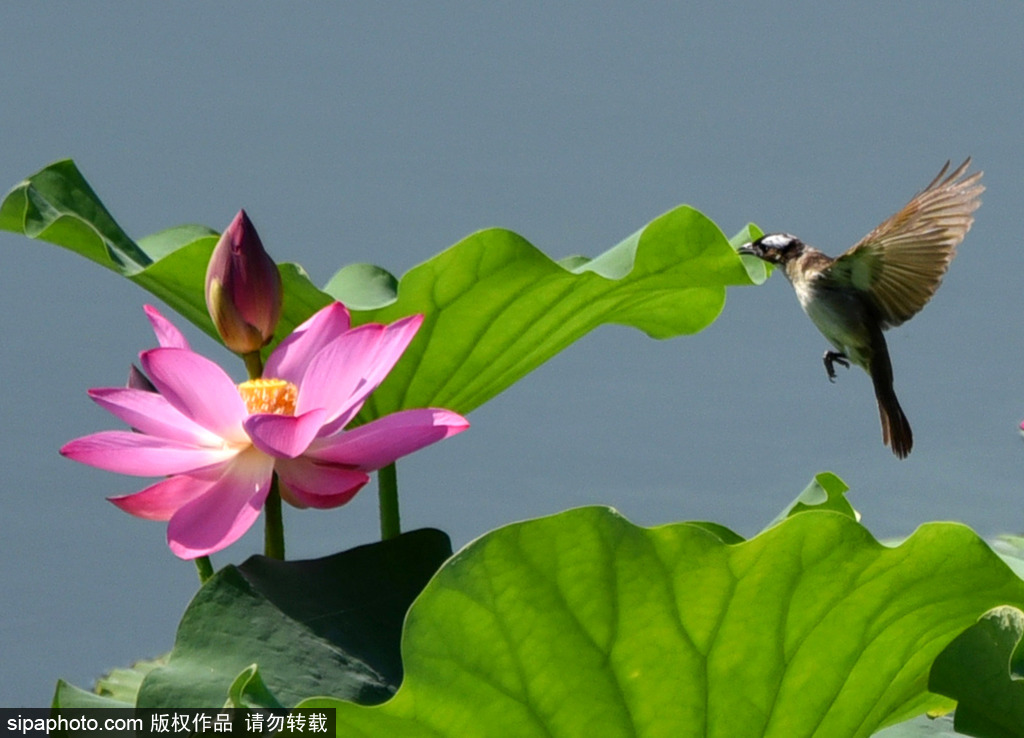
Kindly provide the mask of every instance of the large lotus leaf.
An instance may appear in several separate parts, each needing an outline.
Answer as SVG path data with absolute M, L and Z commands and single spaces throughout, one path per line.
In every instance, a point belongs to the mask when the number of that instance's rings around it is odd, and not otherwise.
M 442 568 L 410 610 L 402 640 L 405 681 L 390 702 L 370 708 L 324 697 L 305 701 L 302 706 L 338 707 L 338 736 L 697 736 L 864 737 L 884 726 L 951 703 L 927 691 L 928 671 L 937 654 L 984 611 L 1002 603 L 1024 603 L 1024 585 L 968 527 L 949 523 L 926 524 L 895 549 L 883 546 L 847 514 L 811 510 L 796 514 L 747 541 L 729 544 L 702 527 L 679 523 L 650 529 L 635 526 L 607 508 L 584 508 L 495 530 L 466 547 Z
M 84 690 L 63 680 L 58 680 L 51 706 L 55 709 L 88 708 L 129 708 L 134 706 L 134 702 L 121 699 Z
M 994 549 L 1003 559 L 1018 575 L 1024 578 L 1024 536 L 1006 535 L 1002 535 L 995 539 L 992 543 Z M 1024 663 L 1022 663 L 1022 670 L 1024 670 Z
M 1011 673 L 1012 655 L 1020 649 L 1024 626 L 1024 613 L 1014 607 L 1004 606 L 988 612 L 947 646 L 935 661 L 931 671 L 929 686 L 934 691 L 957 699 L 955 727 L 961 733 L 982 738 L 1024 738 L 1024 680 Z
M 752 284 L 749 274 L 728 240 L 714 223 L 692 207 L 680 206 L 659 217 L 621 243 L 592 260 L 574 259 L 572 269 L 553 261 L 520 236 L 507 230 L 493 229 L 477 232 L 404 275 L 391 304 L 354 315 L 356 322 L 389 322 L 412 312 L 426 315 L 424 325 L 402 359 L 362 411 L 364 421 L 405 407 L 440 406 L 468 413 L 598 325 L 612 322 L 635 327 L 658 339 L 698 332 L 708 326 L 723 309 L 726 285 Z M 352 282 L 337 275 L 326 288 L 344 302 Z M 759 231 L 750 226 L 736 240 L 742 240 Z M 376 283 L 380 292 L 386 291 L 386 280 L 381 276 Z M 765 273 L 755 263 L 753 274 L 763 279 Z
M 280 264 L 285 296 L 279 338 L 333 298 L 352 304 L 354 322 L 390 321 L 412 313 L 424 313 L 427 319 L 409 350 L 363 411 L 360 422 L 405 407 L 442 406 L 465 413 L 485 402 L 596 326 L 606 323 L 629 324 L 661 339 L 704 329 L 722 311 L 726 285 L 754 283 L 766 277 L 761 261 L 740 258 L 715 224 L 693 208 L 681 206 L 665 214 L 592 261 L 578 256 L 557 264 L 518 235 L 498 228 L 476 233 L 407 273 L 400 281 L 378 266 L 354 265 L 341 270 L 321 292 L 298 265 Z M 205 308 L 203 286 L 207 261 L 218 236 L 203 226 L 180 226 L 134 241 L 120 228 L 73 163 L 67 159 L 51 165 L 13 188 L 0 206 L 0 228 L 55 243 L 91 259 L 146 288 L 212 336 L 217 337 Z M 760 234 L 750 225 L 734 239 L 739 242 Z
M 184 614 L 167 665 L 148 672 L 142 683 L 136 704 L 141 707 L 220 707 L 227 701 L 234 705 L 289 706 L 310 694 L 341 691 L 350 699 L 366 703 L 381 702 L 393 693 L 403 677 L 398 645 L 403 621 L 412 601 L 452 551 L 447 536 L 437 530 L 422 530 L 320 559 L 282 562 L 254 556 L 239 567 L 225 566 L 199 591 Z
M 167 654 L 153 659 L 137 661 L 127 668 L 116 668 L 98 679 L 94 687 L 94 693 L 133 705 L 136 703 L 139 690 L 146 676 L 155 669 L 165 666 L 167 662 Z
M 62 246 L 130 279 L 162 300 L 217 340 L 217 335 L 206 309 L 204 291 L 206 266 L 219 234 L 201 225 L 179 226 L 133 241 L 116 222 L 72 161 L 62 160 L 48 166 L 12 188 L 0 205 L 0 228 Z M 286 296 L 281 323 L 282 336 L 331 300 L 316 288 L 297 265 L 281 263 L 280 268 Z

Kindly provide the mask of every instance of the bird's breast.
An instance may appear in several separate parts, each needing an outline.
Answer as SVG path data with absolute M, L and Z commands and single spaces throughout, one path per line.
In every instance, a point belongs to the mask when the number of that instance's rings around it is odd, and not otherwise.
M 846 355 L 855 363 L 866 368 L 870 358 L 871 336 L 869 326 L 869 315 L 863 299 L 855 288 L 838 288 L 827 280 L 811 278 L 793 280 L 794 289 L 802 308 L 818 329 L 835 348 Z

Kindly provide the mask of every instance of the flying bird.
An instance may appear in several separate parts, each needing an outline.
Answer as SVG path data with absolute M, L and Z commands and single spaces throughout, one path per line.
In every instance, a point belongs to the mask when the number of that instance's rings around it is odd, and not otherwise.
M 871 377 L 880 413 L 883 442 L 901 459 L 910 453 L 913 441 L 911 428 L 894 392 L 892 366 L 883 330 L 902 324 L 921 310 L 937 290 L 959 246 L 973 223 L 973 213 L 980 205 L 982 171 L 967 175 L 970 158 L 948 175 L 949 161 L 929 184 L 896 213 L 837 258 L 832 258 L 787 233 L 771 233 L 741 247 L 738 251 L 780 266 L 794 289 L 803 310 L 835 349 L 824 352 L 824 365 L 830 381 L 835 381 L 834 363 L 848 368 L 851 362 L 863 368 Z

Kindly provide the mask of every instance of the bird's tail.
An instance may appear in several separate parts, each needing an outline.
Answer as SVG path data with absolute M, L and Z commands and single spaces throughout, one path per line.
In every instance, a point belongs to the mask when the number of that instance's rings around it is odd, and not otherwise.
M 891 448 L 892 452 L 900 459 L 906 458 L 912 449 L 913 439 L 910 425 L 899 403 L 893 388 L 893 378 L 891 364 L 885 344 L 881 342 L 881 350 L 876 350 L 871 361 L 871 374 L 880 414 L 883 443 Z
M 889 392 L 887 396 L 876 392 L 880 414 L 882 430 L 883 443 L 891 448 L 894 454 L 901 459 L 906 457 L 911 451 L 913 440 L 911 428 L 894 392 Z

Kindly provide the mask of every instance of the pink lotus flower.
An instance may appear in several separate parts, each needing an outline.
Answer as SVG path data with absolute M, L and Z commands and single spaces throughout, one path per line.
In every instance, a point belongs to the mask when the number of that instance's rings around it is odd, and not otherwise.
M 444 409 L 414 409 L 397 412 L 349 430 L 344 429 L 401 356 L 420 326 L 423 316 L 411 316 L 388 325 L 368 324 L 351 329 L 348 310 L 339 302 L 323 308 L 281 342 L 268 358 L 263 378 L 236 385 L 218 365 L 192 351 L 181 332 L 152 307 L 145 308 L 161 347 L 140 353 L 141 364 L 157 393 L 136 387 L 93 389 L 89 394 L 95 402 L 131 426 L 134 431 L 106 431 L 72 440 L 60 452 L 75 461 L 122 474 L 167 477 L 132 495 L 109 498 L 116 506 L 137 517 L 168 521 L 167 540 L 174 554 L 186 560 L 216 552 L 242 537 L 258 517 L 276 471 L 283 500 L 297 507 L 331 508 L 346 504 L 369 479 L 368 474 L 411 452 L 465 430 L 469 423 L 460 415 Z

